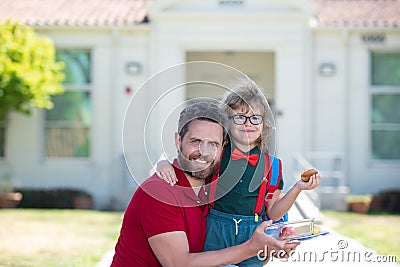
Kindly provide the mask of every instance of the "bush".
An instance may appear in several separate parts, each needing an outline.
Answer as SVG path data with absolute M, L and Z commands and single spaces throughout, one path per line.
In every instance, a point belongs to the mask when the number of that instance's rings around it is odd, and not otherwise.
M 55 48 L 53 43 L 49 38 L 36 34 L 33 28 L 8 21 L 0 24 L 0 119 L 7 118 L 7 114 L 11 111 L 17 111 L 30 114 L 34 107 L 50 109 L 54 106 L 51 100 L 52 95 L 59 94 L 64 91 L 62 84 L 64 77 L 63 71 L 64 67 L 64 62 L 55 62 Z
M 17 207 L 24 208 L 43 208 L 68 209 L 75 208 L 74 203 L 74 198 L 81 196 L 86 196 L 92 198 L 90 194 L 82 190 L 76 189 L 63 188 L 57 189 L 42 189 L 20 188 L 16 188 L 15 191 L 23 193 L 23 198 Z
M 400 213 L 400 191 L 396 190 L 394 191 L 385 191 L 378 194 L 374 196 L 371 202 L 370 207 L 370 212 L 381 212 L 396 213 Z

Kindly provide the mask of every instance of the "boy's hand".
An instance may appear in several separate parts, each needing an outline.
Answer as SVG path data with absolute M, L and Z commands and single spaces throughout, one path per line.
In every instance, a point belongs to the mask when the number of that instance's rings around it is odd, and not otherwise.
M 308 182 L 304 182 L 304 181 L 300 179 L 296 184 L 297 187 L 301 190 L 310 190 L 314 189 L 320 184 L 320 180 L 321 178 L 319 173 L 318 173 L 311 176 Z
M 170 163 L 166 160 L 162 160 L 157 163 L 156 170 L 156 175 L 160 178 L 164 180 L 172 186 L 175 185 L 178 180 L 175 173 L 173 168 Z

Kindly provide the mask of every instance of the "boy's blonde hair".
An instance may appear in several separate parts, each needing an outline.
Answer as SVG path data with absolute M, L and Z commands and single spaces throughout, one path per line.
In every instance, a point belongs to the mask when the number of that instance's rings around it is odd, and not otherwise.
M 270 121 L 271 115 L 270 108 L 266 99 L 264 95 L 254 82 L 248 78 L 246 79 L 243 78 L 228 91 L 223 97 L 221 107 L 227 114 L 231 114 L 231 110 L 236 108 L 243 107 L 246 112 L 255 108 L 258 107 L 261 113 L 260 115 L 263 117 L 262 130 L 261 136 L 256 140 L 256 146 L 263 152 L 268 153 L 268 142 L 271 136 L 272 132 L 272 126 Z

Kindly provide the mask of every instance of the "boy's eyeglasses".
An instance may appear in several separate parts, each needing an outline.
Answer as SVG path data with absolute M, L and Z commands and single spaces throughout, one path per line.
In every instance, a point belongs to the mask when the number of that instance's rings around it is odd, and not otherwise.
M 263 121 L 263 117 L 260 115 L 244 116 L 246 115 L 233 115 L 231 117 L 236 125 L 242 125 L 246 124 L 247 120 L 249 120 L 251 124 L 256 125 L 258 125 L 262 123 Z

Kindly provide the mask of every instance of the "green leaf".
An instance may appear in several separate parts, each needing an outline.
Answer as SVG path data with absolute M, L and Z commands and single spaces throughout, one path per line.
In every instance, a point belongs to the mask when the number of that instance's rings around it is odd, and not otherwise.
M 0 26 L 0 114 L 6 116 L 9 112 L 14 111 L 22 112 L 28 114 L 35 108 L 51 109 L 53 105 L 51 98 L 52 95 L 61 94 L 64 90 L 62 84 L 64 77 L 63 71 L 65 63 L 56 61 L 54 45 L 51 40 L 46 37 L 38 35 L 31 27 L 25 26 L 8 21 Z

